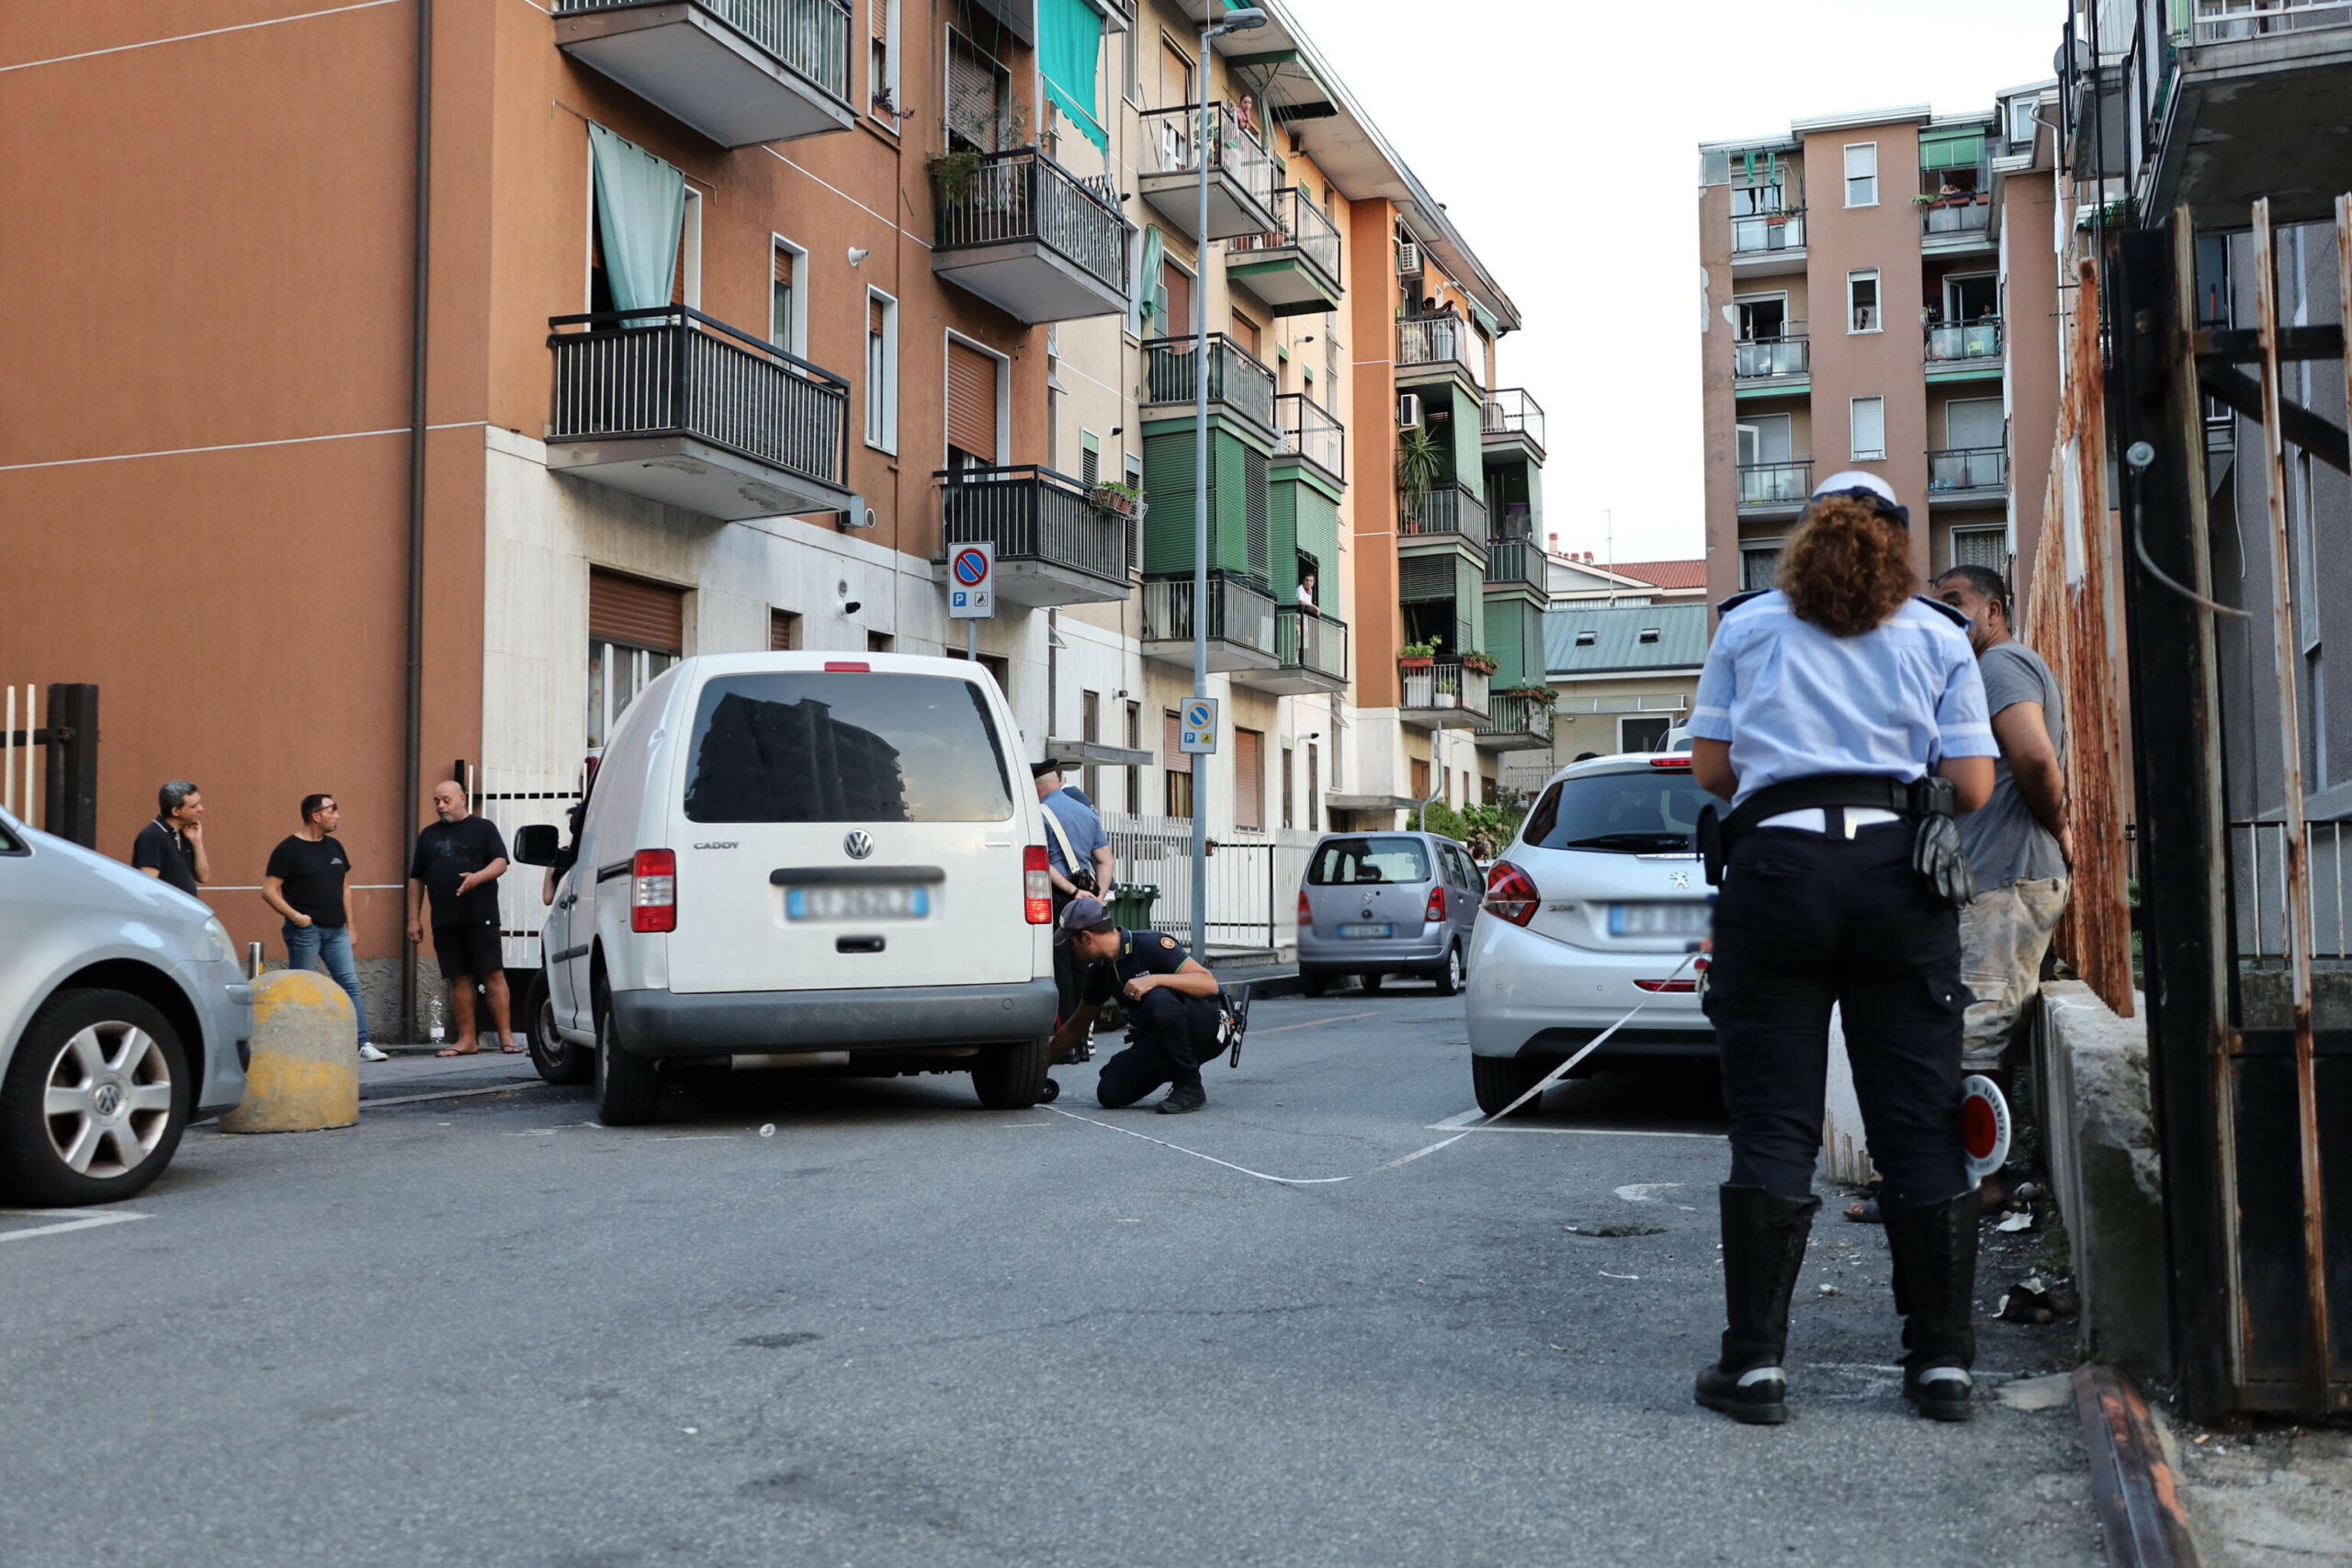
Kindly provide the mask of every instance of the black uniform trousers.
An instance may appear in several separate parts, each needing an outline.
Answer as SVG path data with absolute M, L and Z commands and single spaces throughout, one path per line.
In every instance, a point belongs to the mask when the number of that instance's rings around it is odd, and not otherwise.
M 1914 1203 L 1946 1199 L 1968 1188 L 1961 1122 L 1962 1021 L 1971 997 L 1962 981 L 1957 912 L 1910 863 L 1915 827 L 1908 821 L 1860 828 L 1853 838 L 1783 829 L 1752 829 L 1735 843 L 1714 909 L 1713 962 L 1704 1010 L 1717 1031 L 1733 1149 L 1731 1181 L 1793 1198 L 1808 1196 L 1822 1140 L 1830 1009 L 1838 1004 L 1872 1162 L 1896 1195 Z
M 1098 1100 L 1104 1108 L 1132 1105 L 1163 1084 L 1200 1089 L 1200 1067 L 1217 1055 L 1221 1009 L 1216 997 L 1187 997 L 1162 987 L 1148 992 L 1141 1002 L 1122 1002 L 1130 1022 L 1129 1045 L 1105 1063 L 1098 1076 Z
M 1057 996 L 1057 1022 L 1066 1021 L 1074 1017 L 1080 1004 L 1080 970 L 1069 943 L 1057 941 L 1053 949 L 1054 976 Z M 1062 912 L 1075 897 L 1056 890 L 1052 896 L 1052 914 L 1057 933 Z

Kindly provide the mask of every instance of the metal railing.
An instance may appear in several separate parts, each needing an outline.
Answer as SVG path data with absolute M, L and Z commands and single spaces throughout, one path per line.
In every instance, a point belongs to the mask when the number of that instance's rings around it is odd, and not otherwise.
M 1480 737 L 1533 736 L 1547 744 L 1552 740 L 1555 713 L 1554 699 L 1549 691 L 1542 697 L 1508 694 L 1489 694 L 1489 721 L 1474 731 Z
M 1210 609 L 1206 635 L 1210 640 L 1226 642 L 1270 655 L 1274 652 L 1275 605 L 1270 594 L 1248 581 L 1213 570 L 1209 575 Z M 1189 575 L 1180 578 L 1153 578 L 1143 582 L 1142 605 L 1143 641 L 1148 642 L 1190 641 L 1193 636 L 1193 581 Z
M 548 344 L 554 357 L 554 388 L 549 440 L 673 434 L 694 436 L 752 459 L 836 487 L 846 486 L 849 385 L 844 379 L 688 307 L 670 306 L 551 318 Z
M 2282 959 L 2288 951 L 2287 824 L 2278 821 L 2228 823 L 2229 857 L 2233 872 L 2237 956 L 2242 960 Z M 2352 822 L 2333 820 L 2305 822 L 2305 897 L 2312 938 L 2312 955 L 2323 959 L 2352 959 L 2352 924 L 2347 923 L 2346 857 L 2352 851 L 2346 840 Z
M 1290 248 L 1320 271 L 1335 294 L 1341 288 L 1341 236 L 1329 218 L 1296 186 L 1288 186 L 1272 191 L 1270 206 L 1277 220 L 1277 231 L 1258 234 L 1238 236 L 1226 242 L 1229 254 L 1242 254 Z
M 1346 624 L 1309 606 L 1293 604 L 1275 606 L 1274 651 L 1282 665 L 1307 670 L 1342 682 L 1346 679 L 1348 630 Z
M 1929 363 L 1945 363 L 2000 356 L 2003 345 L 2003 322 L 1999 317 L 1985 317 L 1973 321 L 1934 324 L 1927 329 L 1926 360 Z
M 2004 488 L 2007 479 L 2007 455 L 2005 447 L 1936 449 L 1928 452 L 1930 493 L 1970 490 Z
M 938 171 L 933 175 L 938 251 L 1030 241 L 1047 246 L 1113 290 L 1125 293 L 1129 227 L 1115 206 L 1036 148 L 1027 147 L 983 155 L 978 170 L 962 190 L 951 195 Z
M 1227 105 L 1209 106 L 1208 130 L 1212 172 L 1230 181 L 1261 208 L 1270 208 L 1276 186 L 1277 166 L 1272 156 L 1253 133 L 1240 126 Z M 1202 107 L 1196 104 L 1143 114 L 1145 174 L 1195 173 L 1199 167 L 1194 150 L 1201 132 Z
M 1739 465 L 1739 502 L 1741 506 L 1801 505 L 1808 499 L 1812 485 L 1812 459 Z
M 1483 715 L 1489 711 L 1488 675 L 1454 660 L 1435 660 L 1424 665 L 1400 659 L 1399 667 L 1403 708 L 1419 711 L 1461 710 Z
M 1540 447 L 1546 446 L 1544 411 L 1524 388 L 1509 388 L 1491 390 L 1481 408 L 1482 434 L 1487 436 L 1524 435 Z
M 2352 0 L 2199 0 L 2190 35 L 2192 43 L 2206 44 L 2273 34 L 2352 25 Z
M 1275 398 L 1275 420 L 1279 453 L 1297 455 L 1317 465 L 1336 479 L 1345 479 L 1345 429 L 1336 416 L 1303 393 L 1283 393 Z
M 997 558 L 1031 558 L 1083 572 L 1124 589 L 1133 559 L 1134 530 L 1127 515 L 1092 499 L 1083 482 L 1038 465 L 944 470 L 934 476 L 940 487 L 943 522 L 940 561 L 958 544 L 993 542 Z
M 784 66 L 846 105 L 851 92 L 850 42 L 854 30 L 850 0 L 690 0 L 695 4 Z M 631 8 L 644 0 L 556 0 L 552 12 L 557 17 Z
M 1489 542 L 1484 580 L 1488 586 L 1530 587 L 1541 592 L 1547 588 L 1544 558 L 1539 547 L 1530 538 L 1498 536 Z
M 1463 484 L 1454 483 L 1432 486 L 1417 499 L 1400 491 L 1398 497 L 1398 532 L 1403 536 L 1463 535 L 1484 547 L 1491 531 L 1484 499 Z
M 1770 337 L 1742 339 L 1735 342 L 1735 379 L 1745 381 L 1809 375 L 1809 334 L 1799 333 Z
M 1985 231 L 1989 226 L 1990 195 L 1973 193 L 1965 196 L 1937 198 L 1921 210 L 1922 232 L 1928 238 Z
M 1271 370 L 1227 335 L 1212 334 L 1208 340 L 1209 367 L 1206 400 L 1213 405 L 1224 405 L 1269 431 L 1275 428 L 1275 379 Z M 1189 336 L 1146 341 L 1146 403 L 1191 405 L 1195 400 L 1194 363 L 1195 339 Z
M 1804 210 L 1800 209 L 1783 214 L 1736 217 L 1732 219 L 1732 253 L 1735 257 L 1804 248 Z
M 1469 323 L 1456 316 L 1408 317 L 1397 322 L 1397 367 L 1458 365 L 1468 372 L 1474 384 L 1480 381 L 1486 370 L 1480 356 L 1476 356 Z
M 1278 949 L 1295 946 L 1297 894 L 1319 835 L 1304 829 L 1276 828 L 1223 832 L 1211 843 L 1204 925 L 1212 949 Z M 1155 928 L 1181 933 L 1191 922 L 1193 829 L 1190 819 L 1106 810 L 1100 814 L 1114 854 L 1116 877 L 1124 884 L 1150 883 L 1161 889 L 1149 916 Z M 1269 809 L 1280 811 L 1272 790 L 1265 793 Z

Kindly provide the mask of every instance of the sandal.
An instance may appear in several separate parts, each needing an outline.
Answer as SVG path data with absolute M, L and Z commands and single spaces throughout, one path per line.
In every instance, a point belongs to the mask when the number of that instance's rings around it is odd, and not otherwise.
M 523 1044 L 511 1042 L 501 1046 L 501 1054 L 514 1055 L 525 1054 L 526 1047 Z
M 1878 1194 L 1874 1191 L 1861 1199 L 1848 1205 L 1844 1212 L 1844 1218 L 1850 1223 L 1868 1224 L 1883 1224 Z
M 480 1054 L 479 1047 L 468 1049 L 461 1049 L 454 1047 L 447 1047 L 437 1051 L 435 1056 L 445 1058 L 450 1058 Z

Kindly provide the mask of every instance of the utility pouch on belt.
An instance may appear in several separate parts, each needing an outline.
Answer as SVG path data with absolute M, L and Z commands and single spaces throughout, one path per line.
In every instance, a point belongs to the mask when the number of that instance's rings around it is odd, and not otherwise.
M 1721 886 L 1725 870 L 1725 846 L 1722 821 L 1715 805 L 1711 802 L 1703 806 L 1697 820 L 1695 836 L 1706 882 L 1711 886 Z
M 1973 877 L 1957 829 L 1954 790 L 1951 781 L 1932 775 L 1913 783 L 1910 787 L 1917 824 L 1913 851 L 1914 869 L 1930 881 L 1946 900 L 1958 907 L 1973 899 Z
M 1814 808 L 1875 808 L 1894 811 L 1913 819 L 1917 825 L 1912 855 L 1915 870 L 1933 883 L 1940 895 L 1956 905 L 1967 903 L 1973 896 L 1973 877 L 1956 829 L 1954 790 L 1950 782 L 1935 775 L 1906 783 L 1878 776 L 1810 775 L 1765 786 L 1744 800 L 1720 823 L 1711 822 L 1713 807 L 1703 807 L 1697 832 L 1710 883 L 1719 885 L 1727 854 L 1739 839 L 1762 820 L 1787 812 Z

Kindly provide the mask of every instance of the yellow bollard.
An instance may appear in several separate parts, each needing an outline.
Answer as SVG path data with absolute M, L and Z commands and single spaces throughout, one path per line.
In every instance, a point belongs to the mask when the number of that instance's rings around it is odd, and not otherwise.
M 253 981 L 254 1028 L 244 1098 L 219 1121 L 225 1133 L 300 1132 L 354 1125 L 359 1113 L 356 1015 L 347 996 L 327 975 L 309 970 L 277 970 L 264 973 Z

